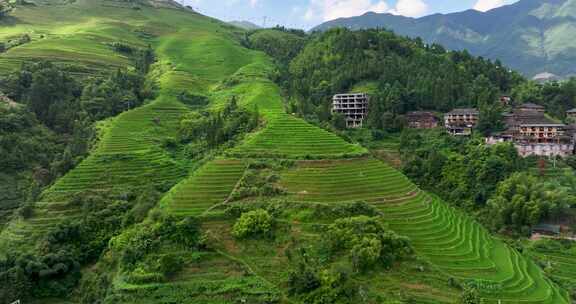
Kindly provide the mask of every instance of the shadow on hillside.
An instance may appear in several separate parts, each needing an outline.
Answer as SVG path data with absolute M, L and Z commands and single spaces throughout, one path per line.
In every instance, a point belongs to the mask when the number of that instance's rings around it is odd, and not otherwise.
M 26 22 L 24 22 L 20 19 L 13 16 L 5 16 L 0 19 L 0 27 L 7 26 L 14 26 L 17 24 L 26 24 Z

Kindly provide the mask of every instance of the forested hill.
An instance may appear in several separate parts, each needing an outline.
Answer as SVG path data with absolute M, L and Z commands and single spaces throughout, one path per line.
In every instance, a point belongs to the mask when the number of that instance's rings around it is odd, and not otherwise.
M 368 13 L 362 16 L 338 19 L 324 23 L 313 29 L 322 31 L 333 27 L 344 27 L 352 29 L 371 28 L 387 28 L 399 34 L 414 37 L 420 37 L 428 43 L 437 42 L 451 49 L 459 50 L 466 49 L 475 55 L 501 60 L 506 64 L 524 73 L 530 77 L 543 72 L 549 72 L 566 77 L 576 73 L 574 49 L 576 48 L 576 21 L 576 0 L 522 0 L 512 5 L 504 6 L 484 13 L 472 10 L 450 14 L 437 14 L 415 19 L 387 14 Z
M 275 44 L 270 38 L 268 45 L 275 45 L 279 47 L 303 49 L 286 64 L 289 70 L 286 74 L 285 85 L 297 101 L 292 103 L 291 111 L 323 121 L 329 120 L 330 114 L 329 104 L 333 93 L 344 93 L 353 91 L 368 92 L 372 95 L 372 108 L 370 114 L 369 124 L 376 128 L 394 129 L 395 119 L 409 111 L 421 110 L 446 111 L 456 107 L 479 107 L 488 111 L 494 104 L 500 94 L 507 94 L 517 85 L 525 81 L 518 73 L 511 71 L 500 63 L 472 56 L 464 51 L 447 51 L 439 44 L 426 45 L 421 40 L 404 38 L 384 30 L 370 30 L 352 31 L 344 29 L 334 29 L 326 32 L 315 34 L 303 45 L 295 39 L 290 44 L 287 38 L 277 39 Z M 274 56 L 279 56 L 277 50 L 269 46 L 265 51 Z M 256 46 L 260 36 L 256 36 Z

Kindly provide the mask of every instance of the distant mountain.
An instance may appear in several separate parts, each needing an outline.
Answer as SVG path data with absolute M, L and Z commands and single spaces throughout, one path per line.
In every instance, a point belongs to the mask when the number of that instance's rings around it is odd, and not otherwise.
M 261 27 L 251 22 L 247 21 L 232 21 L 228 23 L 230 24 L 239 27 L 243 29 L 250 30 L 260 29 Z
M 420 37 L 428 43 L 436 42 L 448 48 L 460 50 L 465 49 L 476 55 L 494 59 L 499 59 L 509 66 L 519 70 L 531 77 L 543 73 L 550 73 L 564 77 L 576 74 L 576 0 L 522 0 L 516 3 L 491 10 L 485 13 L 473 10 L 449 14 L 437 14 L 419 18 L 412 18 L 387 14 L 368 13 L 362 16 L 333 20 L 317 26 L 313 31 L 322 31 L 336 27 L 344 27 L 355 29 L 383 27 L 390 29 L 399 34 L 414 37 Z

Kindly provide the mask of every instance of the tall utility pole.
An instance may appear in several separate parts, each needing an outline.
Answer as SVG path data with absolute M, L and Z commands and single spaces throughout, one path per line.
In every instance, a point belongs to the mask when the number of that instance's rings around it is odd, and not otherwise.
M 263 16 L 263 28 L 266 28 L 266 25 L 268 17 L 267 16 Z

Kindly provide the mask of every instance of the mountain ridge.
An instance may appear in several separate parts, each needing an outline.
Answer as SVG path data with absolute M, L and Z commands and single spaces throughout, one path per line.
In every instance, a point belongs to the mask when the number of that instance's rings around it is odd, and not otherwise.
M 233 21 L 227 22 L 232 25 L 233 25 L 242 29 L 248 30 L 252 30 L 261 29 L 261 27 L 252 22 L 243 20 L 239 20 L 237 21 Z
M 371 12 L 355 17 L 332 20 L 315 27 L 311 31 L 323 31 L 336 27 L 346 27 L 354 30 L 358 29 L 382 27 L 389 29 L 401 35 L 412 37 L 420 37 L 428 43 L 438 43 L 454 50 L 467 50 L 475 55 L 503 61 L 506 65 L 519 70 L 530 77 L 546 72 L 566 77 L 576 74 L 576 66 L 572 63 L 576 58 L 573 54 L 576 46 L 576 13 L 576 0 L 522 0 L 517 3 L 482 12 L 470 9 L 465 11 L 447 14 L 435 14 L 417 18 L 405 17 L 386 13 L 382 14 Z

